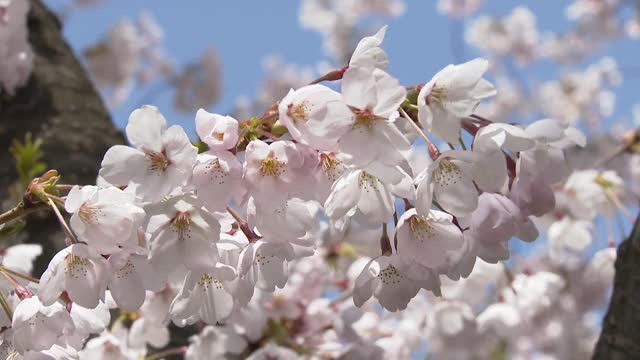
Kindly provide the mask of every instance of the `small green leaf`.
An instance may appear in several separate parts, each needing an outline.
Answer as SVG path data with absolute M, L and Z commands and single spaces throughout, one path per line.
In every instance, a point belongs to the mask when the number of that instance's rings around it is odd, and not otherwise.
M 43 154 L 41 149 L 42 143 L 42 139 L 40 138 L 33 139 L 32 134 L 30 133 L 26 133 L 23 143 L 16 139 L 13 142 L 10 151 L 14 157 L 16 166 L 16 170 L 19 176 L 20 181 L 25 188 L 28 185 L 32 179 L 45 171 L 48 165 L 41 161 Z

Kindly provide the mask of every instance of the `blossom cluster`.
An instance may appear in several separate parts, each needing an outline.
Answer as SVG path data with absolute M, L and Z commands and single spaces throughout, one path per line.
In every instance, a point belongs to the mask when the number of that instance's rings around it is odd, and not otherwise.
M 27 15 L 30 7 L 28 0 L 2 0 L 0 3 L 0 94 L 4 92 L 13 94 L 17 88 L 25 84 L 29 78 L 32 69 L 33 59 L 33 55 L 30 44 L 28 40 Z
M 640 33 L 640 17 L 636 12 L 631 16 L 624 15 L 630 3 L 618 0 L 595 1 L 589 0 L 574 0 L 566 9 L 566 18 L 575 23 L 575 27 L 563 32 L 540 31 L 534 13 L 525 6 L 519 6 L 513 9 L 511 13 L 502 17 L 483 15 L 474 19 L 467 28 L 466 39 L 469 44 L 493 56 L 510 56 L 521 65 L 530 63 L 539 57 L 549 58 L 560 63 L 578 63 L 601 48 L 606 42 L 624 37 L 637 39 Z M 464 1 L 458 11 L 450 5 L 442 5 L 452 9 L 445 11 L 451 16 L 458 16 L 465 11 L 474 11 L 478 1 Z
M 144 13 L 135 21 L 124 19 L 113 26 L 105 37 L 83 51 L 86 61 L 86 65 L 96 85 L 105 90 L 110 104 L 116 105 L 127 99 L 137 82 L 145 83 L 159 76 L 165 76 L 173 72 L 173 64 L 168 60 L 163 47 L 164 32 L 151 14 Z
M 340 63 L 348 62 L 353 46 L 361 36 L 359 28 L 365 19 L 373 17 L 398 17 L 405 13 L 407 5 L 404 0 L 328 0 L 302 0 L 299 12 L 299 21 L 302 28 L 312 30 L 321 34 L 323 38 L 323 46 L 326 52 Z
M 198 60 L 186 65 L 178 70 L 164 48 L 164 33 L 161 27 L 150 13 L 144 13 L 135 21 L 125 18 L 113 26 L 105 37 L 84 50 L 84 55 L 88 69 L 96 86 L 106 95 L 111 106 L 121 105 L 137 87 L 141 88 L 155 81 L 161 84 L 165 83 L 175 88 L 174 108 L 188 113 L 216 102 L 220 96 L 222 79 L 220 59 L 213 49 L 205 50 Z
M 499 262 L 510 258 L 509 243 L 514 237 L 532 243 L 540 234 L 533 220 L 555 212 L 559 183 L 567 194 L 580 194 L 566 201 L 566 213 L 550 227 L 551 262 L 566 252 L 585 249 L 584 224 L 620 194 L 618 175 L 598 172 L 570 173 L 563 150 L 585 144 L 585 136 L 575 128 L 548 118 L 523 126 L 494 122 L 473 114 L 481 101 L 497 94 L 493 85 L 484 78 L 490 63 L 480 58 L 445 68 L 418 86 L 406 87 L 385 70 L 390 60 L 381 46 L 387 27 L 360 40 L 345 68 L 333 71 L 327 80 L 340 80 L 340 91 L 318 82 L 292 89 L 262 116 L 241 120 L 199 109 L 194 120 L 202 146 L 194 146 L 181 126 L 169 125 L 157 107 L 146 105 L 132 112 L 125 132 L 131 146 L 115 145 L 104 156 L 96 186 L 73 186 L 63 205 L 69 214 L 68 245 L 53 258 L 36 288 L 16 279 L 9 297 L 14 315 L 6 314 L 1 349 L 15 358 L 31 359 L 37 351 L 53 359 L 100 359 L 115 354 L 124 360 L 146 356 L 148 347 L 161 348 L 169 344 L 169 322 L 179 327 L 208 324 L 192 340 L 185 357 L 200 360 L 206 354 L 246 354 L 250 344 L 288 334 L 253 353 L 251 358 L 295 358 L 306 353 L 322 356 L 382 357 L 405 358 L 419 349 L 423 330 L 435 354 L 458 348 L 463 359 L 478 353 L 491 353 L 503 339 L 514 354 L 532 354 L 573 320 L 594 334 L 586 315 L 607 296 L 615 251 L 606 248 L 588 264 L 576 260 L 570 268 L 576 278 L 570 289 L 553 265 L 540 261 L 514 276 Z M 467 296 L 493 280 L 498 300 Z M 120 308 L 121 317 L 108 332 L 109 308 Z M 575 304 L 590 291 L 597 295 L 589 305 Z M 560 320 L 553 305 L 559 301 L 566 303 Z M 589 349 L 593 335 L 579 345 Z M 406 309 L 402 316 L 391 317 L 389 313 Z M 328 287 L 341 293 L 330 297 Z

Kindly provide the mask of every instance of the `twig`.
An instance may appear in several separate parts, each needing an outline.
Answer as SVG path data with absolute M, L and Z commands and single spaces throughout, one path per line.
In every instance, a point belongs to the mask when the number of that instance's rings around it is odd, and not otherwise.
M 62 227 L 71 243 L 76 243 L 78 242 L 75 236 L 70 228 L 66 222 L 63 216 L 57 206 L 50 197 L 48 200 L 50 205 L 53 209 Z
M 401 113 L 408 121 L 411 125 L 416 131 L 424 140 L 428 145 L 435 146 L 428 138 L 424 132 L 422 130 L 415 122 L 407 113 L 403 108 L 399 109 Z
M 166 357 L 172 355 L 179 355 L 183 354 L 187 351 L 187 347 L 186 346 L 182 346 L 180 347 L 166 350 L 144 357 L 144 360 L 158 360 Z
M 4 224 L 9 222 L 20 218 L 37 211 L 45 209 L 49 207 L 49 205 L 45 203 L 37 203 L 27 207 L 23 204 L 25 203 L 21 201 L 20 203 L 13 208 L 9 210 L 4 213 L 0 214 L 0 224 Z
M 34 283 L 39 283 L 40 281 L 39 279 L 32 277 L 28 275 L 22 274 L 5 267 L 0 265 L 0 271 L 5 272 L 7 273 L 23 279 Z

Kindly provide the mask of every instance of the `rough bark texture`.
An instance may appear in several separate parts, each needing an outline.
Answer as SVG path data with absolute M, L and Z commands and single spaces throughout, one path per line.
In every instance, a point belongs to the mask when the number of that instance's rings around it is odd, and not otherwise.
M 612 297 L 607 314 L 604 320 L 602 331 L 592 359 L 605 360 L 640 359 L 640 217 L 639 217 L 629 238 L 624 241 L 618 248 L 615 266 L 616 272 Z
M 35 56 L 32 76 L 26 85 L 19 89 L 13 97 L 3 97 L 0 101 L 0 194 L 0 200 L 6 200 L 8 186 L 16 180 L 13 159 L 8 150 L 13 139 L 23 139 L 27 132 L 43 139 L 44 160 L 49 168 L 59 170 L 63 183 L 80 184 L 94 184 L 102 157 L 110 146 L 124 142 L 123 136 L 115 127 L 106 108 L 84 69 L 64 39 L 59 19 L 39 0 L 32 0 L 28 19 L 29 37 Z M 64 238 L 54 217 L 35 214 L 29 218 L 27 229 L 27 241 L 41 243 L 45 251 L 36 264 L 35 273 L 39 274 L 58 247 L 63 244 Z

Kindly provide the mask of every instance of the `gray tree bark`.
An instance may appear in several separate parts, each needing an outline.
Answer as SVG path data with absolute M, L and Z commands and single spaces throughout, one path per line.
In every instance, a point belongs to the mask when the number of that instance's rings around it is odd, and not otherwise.
M 28 17 L 29 39 L 34 51 L 34 61 L 33 72 L 27 84 L 18 90 L 13 97 L 4 96 L 0 101 L 0 174 L 0 201 L 8 197 L 8 188 L 17 178 L 12 156 L 8 150 L 13 139 L 22 140 L 27 132 L 43 139 L 44 160 L 50 169 L 59 170 L 63 182 L 73 184 L 95 184 L 101 160 L 106 150 L 112 145 L 124 143 L 123 135 L 112 123 L 109 113 L 83 67 L 64 38 L 59 20 L 40 0 L 32 0 Z M 43 244 L 44 251 L 36 263 L 35 274 L 39 275 L 46 267 L 47 263 L 64 242 L 64 237 L 56 220 L 51 214 L 31 214 L 28 219 L 26 231 L 27 241 Z
M 593 359 L 606 360 L 640 359 L 640 216 L 636 221 L 631 235 L 618 248 L 615 266 L 615 272 L 614 288 L 608 311 L 604 320 L 602 331 L 594 352 Z

